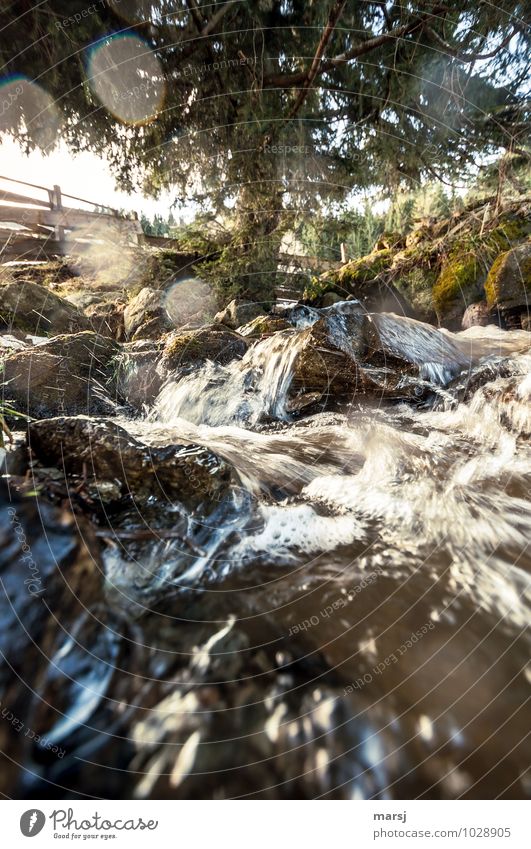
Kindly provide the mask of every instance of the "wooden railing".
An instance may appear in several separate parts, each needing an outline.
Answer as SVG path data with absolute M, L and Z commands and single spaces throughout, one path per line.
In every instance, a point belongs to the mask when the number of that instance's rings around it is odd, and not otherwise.
M 127 216 L 117 210 L 86 199 L 64 193 L 59 185 L 49 188 L 8 177 L 0 176 L 0 264 L 17 259 L 31 260 L 44 259 L 67 255 L 83 255 L 99 244 L 108 244 L 120 251 L 141 244 L 157 247 L 180 249 L 179 241 L 169 238 L 145 236 L 136 214 Z M 279 267 L 290 271 L 295 268 L 317 272 L 339 267 L 341 263 L 313 257 L 279 253 Z M 93 208 L 87 210 L 71 205 L 68 201 L 74 201 Z
M 83 254 L 93 245 L 109 243 L 117 247 L 132 247 L 142 241 L 143 234 L 141 225 L 136 215 L 126 216 L 114 209 L 86 199 L 63 193 L 59 185 L 48 188 L 8 177 L 0 176 L 0 263 L 16 259 L 42 259 L 69 254 Z M 85 209 L 71 205 L 71 200 L 93 208 Z

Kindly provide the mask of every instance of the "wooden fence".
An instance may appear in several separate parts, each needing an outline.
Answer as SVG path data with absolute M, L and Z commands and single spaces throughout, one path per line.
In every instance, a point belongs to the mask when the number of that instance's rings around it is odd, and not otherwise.
M 136 214 L 126 215 L 116 210 L 98 203 L 64 193 L 58 185 L 48 188 L 7 177 L 0 176 L 0 264 L 14 260 L 42 260 L 67 255 L 83 255 L 99 245 L 106 245 L 122 251 L 140 244 L 145 244 L 154 247 L 165 247 L 180 250 L 179 242 L 170 238 L 145 236 Z M 298 269 L 310 272 L 317 272 L 339 267 L 341 263 L 332 262 L 315 257 L 303 256 L 280 253 L 279 258 L 279 269 L 292 272 Z M 89 209 L 71 205 L 71 201 L 90 207 Z
M 132 247 L 142 241 L 143 234 L 141 225 L 136 215 L 126 216 L 113 209 L 85 199 L 63 193 L 59 185 L 55 185 L 52 189 L 7 177 L 0 177 L 0 263 L 18 259 L 45 259 L 68 254 L 82 254 L 95 245 L 109 243 L 117 247 Z M 79 203 L 89 208 L 82 208 Z

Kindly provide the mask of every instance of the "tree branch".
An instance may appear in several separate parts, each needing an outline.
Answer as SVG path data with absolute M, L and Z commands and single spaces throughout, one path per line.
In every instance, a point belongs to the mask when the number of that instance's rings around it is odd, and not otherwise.
M 462 62 L 471 63 L 480 60 L 490 59 L 497 55 L 511 40 L 518 33 L 518 28 L 516 28 L 503 39 L 501 43 L 496 48 L 490 52 L 485 54 L 475 53 L 463 53 L 446 42 L 439 36 L 435 30 L 428 26 L 427 31 L 441 47 L 443 47 L 445 52 Z
M 407 24 L 358 44 L 349 50 L 321 64 L 314 73 L 313 78 L 363 55 L 389 42 L 400 38 L 421 26 L 428 20 L 428 16 L 422 16 L 411 21 Z M 264 86 L 270 85 L 276 87 L 290 88 L 299 85 L 307 79 L 308 71 L 293 74 L 273 75 L 265 78 Z
M 207 36 L 217 29 L 218 25 L 224 16 L 235 3 L 240 1 L 238 0 L 228 0 L 212 17 L 204 26 L 201 32 L 201 36 Z
M 336 1 L 329 14 L 328 20 L 318 45 L 311 65 L 307 73 L 305 80 L 295 103 L 287 116 L 287 120 L 291 120 L 297 113 L 306 98 L 310 88 L 318 72 L 322 57 L 335 28 L 345 4 L 346 0 L 336 0 Z

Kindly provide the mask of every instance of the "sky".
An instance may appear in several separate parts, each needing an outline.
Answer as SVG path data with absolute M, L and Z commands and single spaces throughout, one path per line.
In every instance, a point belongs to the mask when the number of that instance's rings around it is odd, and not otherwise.
M 0 143 L 0 175 L 51 188 L 55 184 L 60 185 L 63 192 L 115 208 L 144 213 L 151 219 L 156 212 L 166 217 L 169 213 L 171 203 L 174 197 L 168 193 L 162 194 L 159 200 L 145 197 L 138 193 L 128 195 L 116 189 L 115 182 L 107 163 L 92 153 L 86 152 L 75 156 L 62 144 L 45 156 L 37 149 L 26 156 L 12 138 L 4 136 Z M 0 191 L 8 188 L 8 183 L 0 180 Z

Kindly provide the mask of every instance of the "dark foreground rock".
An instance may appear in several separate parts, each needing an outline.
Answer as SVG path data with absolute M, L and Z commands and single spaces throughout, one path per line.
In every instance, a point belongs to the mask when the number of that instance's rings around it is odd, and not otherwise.
M 112 415 L 115 408 L 105 391 L 104 386 L 107 380 L 107 366 L 120 347 L 114 340 L 89 331 L 71 335 L 58 336 L 45 343 L 17 351 L 4 358 L 2 377 L 4 385 L 3 392 L 5 398 L 11 400 L 17 412 L 34 417 L 48 417 L 60 414 L 74 415 L 79 413 Z
M 97 542 L 88 524 L 68 511 L 57 509 L 32 497 L 20 497 L 15 492 L 8 493 L 4 483 L 0 481 L 0 574 L 2 581 L 0 604 L 0 643 L 3 649 L 0 664 L 0 684 L 2 691 L 2 721 L 0 725 L 0 791 L 4 796 L 27 795 L 28 789 L 23 780 L 21 770 L 25 764 L 35 781 L 48 765 L 60 762 L 65 752 L 49 732 L 54 723 L 65 719 L 60 713 L 68 708 L 70 697 L 76 686 L 81 690 L 90 663 L 87 646 L 98 652 L 96 641 L 80 626 L 92 617 L 97 606 L 102 617 L 103 582 Z M 70 661 L 77 652 L 79 683 L 68 672 L 76 674 L 76 668 L 59 659 L 58 652 L 70 644 Z M 104 624 L 100 619 L 97 628 L 104 632 Z M 85 669 L 80 663 L 85 656 Z
M 175 500 L 190 508 L 211 500 L 219 501 L 228 487 L 230 479 L 230 467 L 207 449 L 194 445 L 171 444 L 151 447 L 136 439 L 113 421 L 80 416 L 54 418 L 31 423 L 28 427 L 28 444 L 35 458 L 43 465 L 57 467 L 67 475 L 73 475 L 86 480 L 97 498 L 103 502 L 116 501 L 129 494 L 136 501 L 144 502 L 152 496 L 170 501 Z

